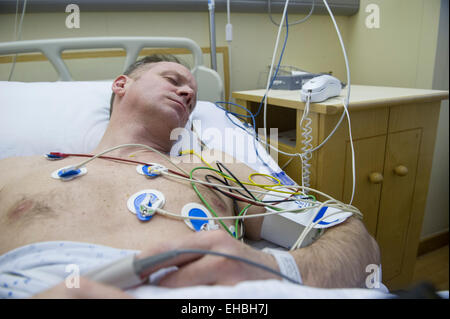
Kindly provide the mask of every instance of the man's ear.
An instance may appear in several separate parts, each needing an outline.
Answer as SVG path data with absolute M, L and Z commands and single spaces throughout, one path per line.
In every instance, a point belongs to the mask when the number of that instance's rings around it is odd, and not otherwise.
M 112 90 L 116 96 L 118 96 L 122 97 L 125 93 L 127 85 L 131 80 L 132 79 L 125 75 L 120 75 L 114 80 L 112 86 Z

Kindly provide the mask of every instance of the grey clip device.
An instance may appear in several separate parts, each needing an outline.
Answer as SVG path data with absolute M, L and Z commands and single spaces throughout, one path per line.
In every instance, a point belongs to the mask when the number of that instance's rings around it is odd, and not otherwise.
M 173 258 L 180 253 L 177 251 L 171 251 L 163 253 L 141 259 L 137 259 L 135 255 L 130 255 L 103 266 L 94 269 L 82 275 L 89 279 L 97 282 L 109 285 L 122 289 L 132 288 L 138 286 L 147 281 L 148 276 L 145 276 L 145 272 L 163 262 Z

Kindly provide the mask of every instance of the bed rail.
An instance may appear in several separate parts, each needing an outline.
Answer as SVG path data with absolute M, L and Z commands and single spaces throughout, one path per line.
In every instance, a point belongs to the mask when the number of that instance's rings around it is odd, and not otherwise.
M 62 59 L 61 54 L 64 50 L 112 48 L 123 48 L 126 52 L 126 57 L 123 68 L 124 71 L 133 63 L 137 60 L 140 51 L 146 47 L 173 48 L 185 48 L 192 52 L 194 60 L 194 64 L 192 71 L 198 81 L 199 87 L 199 99 L 211 101 L 223 100 L 223 87 L 222 80 L 218 74 L 213 70 L 203 66 L 203 57 L 201 48 L 191 39 L 178 37 L 90 37 L 88 38 L 74 38 L 34 40 L 7 42 L 0 43 L 0 55 L 23 53 L 42 52 L 47 58 L 56 70 L 61 81 L 72 81 L 72 77 L 67 66 Z

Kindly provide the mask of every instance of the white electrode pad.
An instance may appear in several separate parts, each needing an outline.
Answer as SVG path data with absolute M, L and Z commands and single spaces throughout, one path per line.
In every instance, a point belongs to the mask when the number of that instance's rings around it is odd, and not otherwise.
M 181 215 L 187 217 L 197 217 L 210 218 L 211 215 L 207 208 L 200 204 L 194 203 L 188 203 L 182 208 Z M 197 232 L 203 230 L 217 229 L 218 225 L 215 224 L 213 220 L 195 219 L 190 219 L 186 218 L 184 220 L 187 226 L 192 230 Z
M 73 166 L 71 165 L 59 169 L 53 172 L 51 175 L 52 178 L 57 179 L 64 181 L 68 181 L 86 174 L 87 173 L 87 169 L 85 167 L 81 167 L 75 170 L 70 168 Z
M 298 201 L 283 202 L 274 206 L 282 209 L 289 210 L 294 209 L 311 207 L 299 213 L 289 213 L 289 212 L 265 216 L 263 222 L 260 236 L 264 239 L 277 244 L 286 248 L 291 248 L 306 227 L 311 224 L 316 222 L 321 219 L 311 230 L 302 243 L 302 247 L 310 244 L 316 239 L 320 229 L 331 227 L 343 222 L 353 214 L 350 212 L 342 211 L 336 208 L 325 206 L 321 208 L 311 206 L 316 204 L 321 205 L 318 201 L 311 203 L 301 200 L 301 196 L 297 195 Z M 282 199 L 278 196 L 273 196 L 274 192 L 270 192 L 264 197 L 263 201 L 278 200 Z M 273 209 L 267 208 L 268 211 L 273 212 Z M 275 193 L 278 195 L 282 193 Z
M 146 221 L 150 220 L 153 216 L 156 208 L 162 208 L 165 203 L 165 198 L 163 194 L 159 191 L 151 189 L 140 191 L 134 194 L 128 199 L 127 204 L 129 211 L 136 215 L 140 221 Z

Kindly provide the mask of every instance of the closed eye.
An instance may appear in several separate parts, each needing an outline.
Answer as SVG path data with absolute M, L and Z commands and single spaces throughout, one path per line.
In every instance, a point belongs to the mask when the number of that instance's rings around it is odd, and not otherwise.
M 178 85 L 178 83 L 177 79 L 176 79 L 172 77 L 165 77 L 169 82 L 175 85 Z

